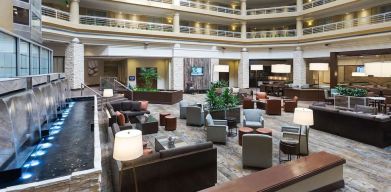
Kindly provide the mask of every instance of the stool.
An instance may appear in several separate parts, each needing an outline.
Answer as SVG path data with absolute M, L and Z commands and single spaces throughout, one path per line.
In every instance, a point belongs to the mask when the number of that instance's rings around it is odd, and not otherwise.
M 165 126 L 166 123 L 165 118 L 165 117 L 170 115 L 171 114 L 167 112 L 163 112 L 159 114 L 160 126 Z
M 243 127 L 239 128 L 239 145 L 242 146 L 242 136 L 245 134 L 249 134 L 254 132 L 254 129 L 247 127 Z
M 168 131 L 172 131 L 176 130 L 177 124 L 177 117 L 170 115 L 166 116 L 165 117 L 165 130 Z
M 272 130 L 268 128 L 259 128 L 254 131 L 258 134 L 262 134 L 272 136 Z

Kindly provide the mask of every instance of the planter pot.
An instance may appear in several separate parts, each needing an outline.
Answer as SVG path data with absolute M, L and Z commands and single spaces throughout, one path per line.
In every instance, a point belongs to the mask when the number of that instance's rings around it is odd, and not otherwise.
M 141 100 L 145 100 L 152 104 L 164 104 L 171 105 L 180 102 L 183 98 L 183 91 L 169 90 L 160 90 L 157 92 L 133 92 L 133 100 L 139 101 Z M 124 96 L 127 97 L 129 99 L 131 99 L 131 97 L 128 93 Z
M 362 105 L 366 106 L 367 104 L 367 99 L 366 97 L 362 97 L 346 96 L 335 96 L 335 107 L 350 109 L 354 109 L 356 105 Z
M 226 111 L 227 118 L 228 117 L 232 117 L 236 118 L 236 122 L 239 123 L 241 123 L 241 109 L 240 107 L 237 107 L 230 109 Z M 205 110 L 205 117 L 209 112 L 214 119 L 218 119 L 222 120 L 225 119 L 225 112 L 224 110 L 220 110 L 216 111 L 215 110 L 211 111 Z

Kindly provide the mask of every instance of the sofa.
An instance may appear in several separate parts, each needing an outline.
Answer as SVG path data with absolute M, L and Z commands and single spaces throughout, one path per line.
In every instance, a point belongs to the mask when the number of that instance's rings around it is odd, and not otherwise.
M 111 158 L 111 163 L 114 192 L 125 192 L 134 191 L 135 187 L 134 182 L 133 165 L 136 173 L 139 192 L 149 192 L 153 191 L 166 192 L 178 192 L 197 191 L 214 186 L 217 182 L 217 150 L 211 142 L 192 145 L 166 150 L 162 150 L 159 152 L 153 152 L 152 154 L 144 155 L 136 160 L 123 162 L 115 160 Z M 114 136 L 118 129 L 108 128 L 109 144 L 109 150 L 112 155 L 113 150 Z
M 137 116 L 151 113 L 147 110 L 141 110 L 141 103 L 138 101 L 123 101 L 121 102 L 116 102 L 108 103 L 106 104 L 106 108 L 111 117 L 109 120 L 109 125 L 111 126 L 112 124 L 117 122 L 117 117 L 115 113 L 117 111 L 121 112 L 125 116 L 126 122 L 137 123 L 136 115 Z
M 391 120 L 390 116 L 383 115 L 379 115 L 367 114 L 362 112 L 358 112 L 343 110 L 339 110 L 334 108 L 330 108 L 318 106 L 309 106 L 314 112 L 314 124 L 312 128 L 344 137 L 364 143 L 382 148 L 389 146 L 391 143 Z

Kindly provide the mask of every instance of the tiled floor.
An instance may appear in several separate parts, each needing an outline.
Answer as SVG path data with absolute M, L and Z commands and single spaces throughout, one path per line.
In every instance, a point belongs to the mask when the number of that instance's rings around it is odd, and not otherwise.
M 391 148 L 383 149 L 364 144 L 337 136 L 315 130 L 310 130 L 309 147 L 310 152 L 325 151 L 335 154 L 346 159 L 347 163 L 344 167 L 344 177 L 346 185 L 341 191 L 391 191 Z M 241 148 L 238 144 L 238 137 L 229 137 L 226 145 L 215 145 L 218 150 L 218 184 L 249 174 L 258 170 L 243 169 L 241 159 Z M 159 133 L 146 136 L 145 139 L 149 140 L 153 148 L 154 137 L 162 135 L 175 135 L 190 143 L 205 141 L 206 135 L 203 127 L 198 127 L 186 126 L 186 120 L 178 119 L 178 127 L 176 131 L 168 132 L 161 127 Z M 292 125 L 293 113 L 283 113 L 282 116 L 272 116 L 264 115 L 265 121 L 265 127 L 273 129 L 273 164 L 278 165 L 278 144 L 281 137 L 280 127 L 283 125 Z M 179 104 L 173 105 L 150 105 L 149 109 L 157 119 L 160 111 L 167 111 L 179 118 Z M 205 102 L 205 95 L 200 94 L 198 95 L 184 95 L 184 100 L 201 102 Z M 110 191 L 110 186 L 107 182 L 103 181 L 102 191 Z M 311 103 L 307 102 L 300 102 L 299 106 L 306 107 Z M 110 158 L 106 151 L 104 152 L 105 158 Z

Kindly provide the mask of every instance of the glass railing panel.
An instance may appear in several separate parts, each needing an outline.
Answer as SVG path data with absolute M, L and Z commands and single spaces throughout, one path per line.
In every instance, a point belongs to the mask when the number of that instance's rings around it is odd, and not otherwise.
M 62 20 L 69 21 L 69 19 L 70 17 L 68 12 L 66 12 L 56 9 L 50 7 L 42 6 L 42 15 L 58 19 Z
M 233 9 L 228 7 L 219 6 L 208 4 L 197 2 L 186 0 L 180 0 L 180 5 L 182 6 L 194 8 L 208 10 L 223 13 L 239 15 L 241 14 L 241 10 L 237 9 Z
M 271 31 L 262 31 L 248 32 L 247 34 L 247 38 L 251 39 L 268 38 L 281 38 L 292 37 L 296 37 L 296 30 L 273 30 Z
M 247 15 L 260 15 L 271 14 L 286 13 L 291 12 L 295 12 L 297 11 L 297 7 L 295 6 L 285 6 L 281 7 L 273 7 L 269 8 L 253 9 L 247 10 Z
M 303 4 L 303 10 L 304 10 L 320 6 L 326 4 L 336 1 L 337 0 L 314 0 L 316 1 L 312 1 L 308 3 Z
M 182 33 L 193 34 L 206 35 L 213 36 L 226 37 L 237 38 L 241 38 L 241 32 L 237 32 L 220 30 L 209 29 L 193 27 L 185 26 L 181 26 L 180 28 L 180 32 Z

